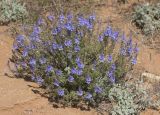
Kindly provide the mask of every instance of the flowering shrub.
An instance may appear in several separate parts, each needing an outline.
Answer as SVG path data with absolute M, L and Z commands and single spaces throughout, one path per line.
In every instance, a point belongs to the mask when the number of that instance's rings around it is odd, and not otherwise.
M 55 17 L 51 15 L 43 19 L 39 18 L 32 28 L 26 29 L 23 35 L 18 35 L 15 40 L 13 47 L 13 55 L 12 59 L 14 62 L 17 70 L 15 75 L 22 77 L 27 78 L 44 86 L 49 90 L 50 95 L 53 100 L 60 102 L 64 104 L 77 104 L 80 102 L 86 102 L 92 104 L 97 104 L 106 98 L 109 90 L 114 84 L 121 81 L 125 74 L 125 73 L 129 71 L 136 62 L 137 55 L 138 51 L 137 44 L 134 45 L 131 38 L 127 39 L 124 34 L 122 35 L 117 31 L 116 31 L 109 25 L 106 29 L 102 30 L 101 25 L 96 19 L 94 15 L 87 17 L 81 15 L 77 16 L 74 16 L 70 14 L 66 16 L 62 15 Z

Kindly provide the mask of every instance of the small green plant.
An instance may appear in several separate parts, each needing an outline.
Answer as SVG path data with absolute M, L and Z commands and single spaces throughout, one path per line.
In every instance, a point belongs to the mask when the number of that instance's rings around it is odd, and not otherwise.
M 141 111 L 146 109 L 147 108 L 158 109 L 160 106 L 160 96 L 159 92 L 153 95 L 153 94 L 149 92 L 149 89 L 145 89 L 143 85 L 143 81 L 141 80 L 138 80 L 134 81 L 128 82 L 122 85 L 123 84 L 117 84 L 112 87 L 109 92 L 109 96 L 108 94 L 109 99 L 112 104 L 112 110 L 109 112 L 113 115 L 136 115 L 140 113 Z M 155 95 L 157 99 L 156 99 L 151 98 L 154 96 L 155 98 Z
M 26 15 L 27 17 L 27 11 L 25 7 L 25 4 L 21 4 L 18 0 L 2 0 L 0 3 L 0 23 L 3 23 L 1 24 L 7 23 L 11 21 L 16 21 L 16 20 L 24 18 Z
M 135 23 L 142 31 L 145 35 L 155 34 L 154 33 L 154 32 L 160 29 L 160 3 L 155 4 L 157 5 L 152 5 L 148 3 L 147 4 L 139 5 L 134 8 L 133 18 L 133 22 L 135 22 Z
M 112 103 L 113 104 L 113 108 L 111 112 L 112 115 L 133 115 L 137 113 L 137 110 L 138 106 L 135 102 L 134 104 L 134 95 L 130 92 L 129 91 L 129 90 L 122 86 L 117 84 L 118 85 L 114 85 L 114 87 L 110 89 L 109 94 L 109 99 Z

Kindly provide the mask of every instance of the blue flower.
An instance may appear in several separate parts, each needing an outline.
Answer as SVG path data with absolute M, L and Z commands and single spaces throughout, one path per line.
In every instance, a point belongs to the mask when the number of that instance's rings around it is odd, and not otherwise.
M 32 58 L 32 60 L 31 58 L 29 62 L 30 66 L 34 67 L 36 64 L 36 60 Z
M 52 46 L 53 49 L 58 49 L 58 44 L 57 43 L 53 43 Z
M 28 50 L 26 48 L 24 51 L 23 49 L 22 56 L 25 57 L 28 55 Z
M 78 45 L 74 47 L 74 50 L 75 52 L 79 52 L 80 51 L 80 47 Z
M 108 62 L 111 63 L 112 61 L 112 55 L 109 55 L 108 58 Z
M 84 68 L 84 64 L 79 60 L 79 62 L 77 58 L 76 61 L 76 62 L 79 68 L 82 69 Z
M 46 72 L 48 73 L 52 71 L 53 69 L 54 68 L 50 65 L 46 67 Z
M 90 20 L 95 20 L 96 18 L 96 16 L 94 15 L 92 15 L 90 16 L 89 17 Z
M 53 21 L 54 20 L 54 16 L 50 15 L 47 17 L 50 21 Z
M 115 83 L 115 78 L 114 71 L 112 69 L 108 71 L 108 76 L 111 82 L 114 83 Z
M 95 86 L 94 89 L 95 93 L 102 93 L 102 88 L 98 86 Z
M 90 99 L 92 98 L 92 94 L 88 92 L 87 93 L 85 97 L 85 99 L 91 100 Z
M 59 45 L 57 46 L 59 50 L 63 50 L 63 46 L 61 44 L 57 44 Z
M 112 29 L 109 25 L 106 29 L 106 32 L 105 30 L 104 34 L 106 37 L 111 37 L 112 35 Z
M 105 57 L 104 54 L 100 54 L 99 58 L 100 62 L 104 62 L 105 61 Z
M 31 78 L 32 81 L 35 81 L 36 79 L 36 77 L 32 75 Z
M 70 31 L 73 31 L 75 29 L 72 23 L 66 23 L 65 26 L 66 29 Z
M 39 18 L 37 22 L 37 25 L 42 25 L 44 22 L 42 18 Z
M 80 43 L 80 39 L 76 37 L 74 40 L 75 40 L 75 44 L 79 45 Z
M 62 13 L 59 17 L 60 24 L 61 23 L 63 23 L 65 19 L 65 17 Z
M 18 45 L 23 46 L 24 44 L 25 37 L 22 35 L 18 35 L 16 38 L 16 40 L 18 44 Z
M 136 57 L 133 57 L 131 60 L 131 62 L 134 66 L 137 62 L 137 61 Z
M 39 75 L 36 79 L 36 82 L 41 85 L 44 81 Z
M 23 35 L 19 35 L 16 37 L 16 41 L 19 42 L 23 42 L 25 38 Z
M 82 75 L 83 72 L 82 69 L 80 69 L 72 68 L 71 71 L 72 74 L 78 75 Z
M 58 83 L 60 82 L 56 79 L 53 84 L 58 87 L 60 83 Z
M 55 72 L 57 76 L 61 76 L 62 75 L 62 71 L 60 70 L 56 70 Z
M 77 63 L 81 62 L 80 57 L 76 57 L 76 63 Z
M 112 33 L 111 38 L 115 41 L 119 40 L 118 39 L 119 32 L 116 31 Z
M 133 46 L 129 46 L 127 49 L 128 55 L 130 56 L 131 55 L 133 50 L 132 47 Z
M 45 64 L 46 62 L 46 58 L 43 57 L 39 59 L 40 64 Z
M 117 66 L 113 63 L 111 66 L 111 68 L 114 72 L 116 68 L 116 67 Z
M 28 65 L 24 62 L 21 62 L 21 66 L 24 68 L 28 67 L 26 66 Z
M 126 56 L 126 50 L 123 46 L 120 51 L 120 54 L 124 56 Z
M 71 71 L 72 74 L 76 74 L 77 72 L 76 68 L 72 68 Z
M 138 46 L 137 45 L 136 43 L 134 50 L 134 53 L 138 54 L 139 50 Z
M 86 83 L 89 84 L 90 84 L 92 80 L 90 76 L 88 74 L 86 78 Z
M 79 86 L 78 92 L 77 90 L 77 95 L 80 96 L 84 95 L 83 94 L 83 92 L 81 88 Z
M 72 44 L 72 40 L 65 40 L 65 43 L 64 41 L 65 46 L 70 47 Z
M 33 33 L 38 34 L 42 33 L 41 32 L 41 28 L 37 26 L 34 26 L 33 29 Z
M 101 42 L 103 41 L 104 37 L 104 35 L 100 35 L 98 38 L 98 41 Z
M 59 96 L 64 96 L 64 89 L 58 89 L 57 93 L 58 93 Z
M 51 31 L 52 35 L 57 35 L 61 30 L 61 28 L 59 27 L 57 27 Z
M 76 74 L 80 76 L 80 74 L 81 76 L 83 72 L 82 69 L 78 69 L 76 72 Z
M 74 77 L 70 75 L 68 78 L 68 80 L 69 82 L 73 82 L 74 81 Z

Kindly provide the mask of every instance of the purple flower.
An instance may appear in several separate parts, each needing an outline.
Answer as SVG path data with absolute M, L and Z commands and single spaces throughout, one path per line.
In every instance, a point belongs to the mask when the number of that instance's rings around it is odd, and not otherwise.
M 78 92 L 77 90 L 77 95 L 80 96 L 84 95 L 83 94 L 83 92 L 81 88 L 79 86 Z
M 60 23 L 63 23 L 65 18 L 65 17 L 62 13 L 59 17 Z
M 70 47 L 72 44 L 72 40 L 65 40 L 65 43 L 64 41 L 65 46 Z
M 134 53 L 138 54 L 139 50 L 138 46 L 137 45 L 136 43 L 134 50 Z
M 58 46 L 57 46 L 59 50 L 63 50 L 63 46 L 59 44 Z
M 90 16 L 89 17 L 90 20 L 95 20 L 96 18 L 96 16 L 94 15 L 92 15 Z
M 45 21 L 41 18 L 39 18 L 37 22 L 37 25 L 42 25 L 44 22 Z
M 105 36 L 107 37 L 111 37 L 112 35 L 112 29 L 109 25 L 104 33 Z
M 84 68 L 84 64 L 80 62 L 77 62 L 78 67 L 81 69 L 83 69 Z
M 60 70 L 56 70 L 55 72 L 57 76 L 61 76 L 62 75 L 62 71 Z
M 66 24 L 65 23 L 65 28 L 70 31 L 73 31 L 75 29 L 72 23 L 71 22 Z
M 102 93 L 102 88 L 98 86 L 95 86 L 94 89 L 95 93 Z
M 18 35 L 16 38 L 16 40 L 19 46 L 23 46 L 24 44 L 25 37 L 22 35 Z
M 98 38 L 98 41 L 101 42 L 103 41 L 104 37 L 104 35 L 100 35 Z
M 90 84 L 92 80 L 90 76 L 88 74 L 86 78 L 86 83 L 89 84 Z
M 71 71 L 72 74 L 81 75 L 82 75 L 83 72 L 82 69 L 80 69 L 72 68 Z
M 76 59 L 76 63 L 77 63 L 81 62 L 80 57 L 77 57 Z
M 25 57 L 28 55 L 28 50 L 26 48 L 24 51 L 23 49 L 22 56 Z
M 43 57 L 39 59 L 40 64 L 45 64 L 46 62 L 46 58 Z
M 48 18 L 51 22 L 52 21 L 54 20 L 54 16 L 50 15 L 49 14 Z
M 36 80 L 37 83 L 41 85 L 44 81 L 39 75 Z
M 27 65 L 25 62 L 21 62 L 21 66 L 24 68 L 28 66 Z
M 108 58 L 108 62 L 111 63 L 112 61 L 112 55 L 109 55 Z
M 46 67 L 46 72 L 48 73 L 52 71 L 53 69 L 54 68 L 50 65 Z
M 58 49 L 58 44 L 57 43 L 53 43 L 52 46 L 53 49 Z
M 34 59 L 30 59 L 29 64 L 31 65 L 29 66 L 33 66 L 32 67 L 36 65 L 36 60 Z
M 77 72 L 76 68 L 72 68 L 71 71 L 72 74 L 76 74 Z
M 105 61 L 105 57 L 104 54 L 100 54 L 99 58 L 100 62 L 104 62 Z
M 117 66 L 113 63 L 111 66 L 111 68 L 114 72 L 116 68 L 116 67 Z
M 37 26 L 34 26 L 33 29 L 33 33 L 36 34 L 40 34 L 41 32 L 41 28 Z
M 108 72 L 108 76 L 111 82 L 114 83 L 115 83 L 115 78 L 114 71 L 113 70 L 109 70 Z
M 58 89 L 57 93 L 58 93 L 59 96 L 64 96 L 64 89 Z
M 75 52 L 79 52 L 80 51 L 80 47 L 78 45 L 74 47 L 74 50 Z
M 35 76 L 32 75 L 31 78 L 32 81 L 35 81 L 36 77 L 35 79 Z
M 126 56 L 126 50 L 123 46 L 120 51 L 120 54 L 124 56 Z
M 134 66 L 137 62 L 137 61 L 136 57 L 133 57 L 131 60 L 131 62 Z
M 119 33 L 119 32 L 116 31 L 112 33 L 111 38 L 115 41 L 117 41 Z
M 58 87 L 60 83 L 59 82 L 57 79 L 53 82 L 54 85 Z
M 75 40 L 75 44 L 79 45 L 80 43 L 80 39 L 76 37 L 74 40 Z
M 87 93 L 85 97 L 86 99 L 90 100 L 92 98 L 92 94 L 88 92 Z
M 68 79 L 69 82 L 73 82 L 74 81 L 74 77 L 73 76 L 69 76 Z
M 80 74 L 81 76 L 83 72 L 82 69 L 78 69 L 76 73 L 76 74 L 80 76 Z

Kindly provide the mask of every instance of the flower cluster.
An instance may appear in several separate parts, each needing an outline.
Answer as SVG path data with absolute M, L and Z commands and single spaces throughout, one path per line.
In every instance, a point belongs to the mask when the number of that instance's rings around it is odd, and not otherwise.
M 104 99 L 102 95 L 105 89 L 110 87 L 124 77 L 125 73 L 129 71 L 136 62 L 138 51 L 137 43 L 134 45 L 131 38 L 127 39 L 124 34 L 122 35 L 117 31 L 114 30 L 111 26 L 107 26 L 106 30 L 94 35 L 98 32 L 95 28 L 96 22 L 95 14 L 88 17 L 80 16 L 74 16 L 70 14 L 65 17 L 62 13 L 59 17 L 55 17 L 51 15 L 44 19 L 40 18 L 38 20 L 30 30 L 27 34 L 22 35 L 18 35 L 13 46 L 13 53 L 14 51 L 13 59 L 15 63 L 17 69 L 17 73 L 23 77 L 29 77 L 33 81 L 45 86 L 52 91 L 52 97 L 65 100 L 72 101 L 78 98 L 79 101 L 96 102 L 97 99 L 101 100 Z

